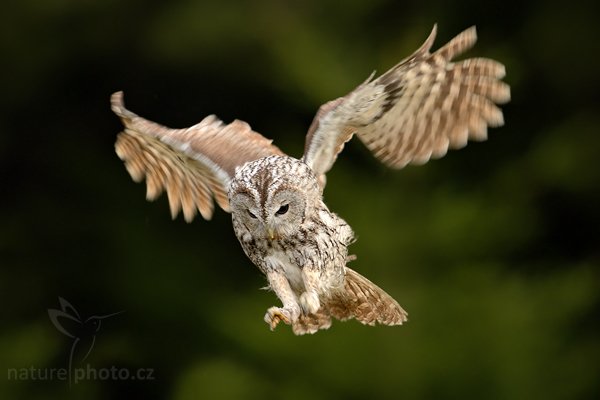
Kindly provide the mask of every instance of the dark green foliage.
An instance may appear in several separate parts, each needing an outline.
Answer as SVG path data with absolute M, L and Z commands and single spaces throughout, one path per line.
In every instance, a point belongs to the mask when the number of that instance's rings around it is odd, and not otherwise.
M 600 347 L 598 323 L 600 304 L 600 118 L 598 101 L 598 11 L 575 3 L 459 2 L 421 5 L 390 0 L 285 2 L 272 0 L 234 2 L 181 0 L 172 2 L 24 0 L 3 5 L 1 35 L 0 166 L 2 185 L 0 216 L 0 399 L 261 398 L 584 399 L 598 394 Z M 315 336 L 295 337 L 285 325 L 272 334 L 261 319 L 266 309 L 278 301 L 272 293 L 258 290 L 265 282 L 237 244 L 228 215 L 219 211 L 212 222 L 171 220 L 164 196 L 154 203 L 144 201 L 144 187 L 133 183 L 112 149 L 120 124 L 109 108 L 110 93 L 124 89 L 128 108 L 143 116 L 172 127 L 190 126 L 212 112 L 226 121 L 242 118 L 293 156 L 302 154 L 304 134 L 319 104 L 348 92 L 375 69 L 381 73 L 422 44 L 435 21 L 439 24 L 437 47 L 473 23 L 478 26 L 479 42 L 471 54 L 491 57 L 505 62 L 514 100 L 504 108 L 506 127 L 490 130 L 490 138 L 423 166 L 393 172 L 378 164 L 358 141 L 349 144 L 328 177 L 327 204 L 351 224 L 360 239 L 350 249 L 359 258 L 352 265 L 397 298 L 409 313 L 409 323 L 399 328 L 364 327 L 355 322 L 339 323 Z M 153 368 L 155 380 L 87 380 L 70 386 L 63 380 L 9 379 L 9 368 L 65 368 L 72 342 L 51 325 L 46 309 L 58 307 L 58 295 L 69 300 L 83 316 L 125 312 L 104 321 L 86 363 L 93 368 Z

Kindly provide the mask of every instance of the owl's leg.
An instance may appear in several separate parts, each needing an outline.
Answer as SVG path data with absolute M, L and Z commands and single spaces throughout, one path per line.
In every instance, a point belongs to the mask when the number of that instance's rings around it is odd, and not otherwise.
M 298 303 L 296 295 L 293 291 L 284 273 L 277 270 L 270 270 L 266 275 L 270 286 L 283 304 L 283 308 L 277 307 L 272 307 L 267 310 L 264 319 L 266 323 L 270 325 L 271 330 L 274 330 L 280 321 L 282 321 L 288 325 L 296 322 L 300 314 L 300 307 Z
M 305 314 L 314 314 L 320 309 L 320 302 L 317 290 L 320 279 L 320 271 L 317 269 L 310 266 L 304 266 L 302 269 L 302 276 L 305 288 L 305 291 L 301 295 L 299 301 L 302 308 Z

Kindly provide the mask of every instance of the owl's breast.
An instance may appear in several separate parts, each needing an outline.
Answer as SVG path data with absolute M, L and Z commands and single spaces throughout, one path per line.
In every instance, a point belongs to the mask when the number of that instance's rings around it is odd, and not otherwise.
M 298 294 L 302 293 L 305 289 L 302 274 L 302 269 L 292 257 L 286 252 L 279 250 L 274 250 L 268 253 L 267 259 L 268 263 L 276 268 L 279 268 L 285 275 L 292 289 Z
M 234 218 L 234 231 L 245 253 L 256 266 L 266 275 L 270 270 L 276 269 L 284 273 L 293 289 L 300 293 L 303 287 L 302 276 L 302 269 L 307 268 L 320 271 L 321 282 L 323 291 L 332 286 L 338 286 L 343 282 L 345 265 L 348 252 L 347 245 L 351 242 L 353 234 L 349 226 L 339 217 L 323 207 L 300 225 L 294 233 L 288 236 L 271 239 L 254 235 L 241 223 Z

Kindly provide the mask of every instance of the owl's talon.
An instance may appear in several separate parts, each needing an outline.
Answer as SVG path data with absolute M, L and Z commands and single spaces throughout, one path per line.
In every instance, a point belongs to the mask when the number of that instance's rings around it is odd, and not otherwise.
M 264 318 L 265 322 L 270 325 L 270 330 L 272 331 L 278 326 L 279 322 L 283 322 L 289 326 L 292 322 L 292 313 L 284 308 L 274 307 L 270 307 L 267 311 Z

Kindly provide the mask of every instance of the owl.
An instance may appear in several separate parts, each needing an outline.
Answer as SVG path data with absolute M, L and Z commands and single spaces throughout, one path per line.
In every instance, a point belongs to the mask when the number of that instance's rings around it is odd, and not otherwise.
M 236 120 L 226 125 L 213 115 L 186 129 L 171 129 L 142 118 L 125 108 L 121 91 L 111 97 L 112 110 L 122 119 L 124 127 L 115 144 L 116 152 L 135 181 L 146 180 L 148 201 L 157 198 L 163 190 L 167 192 L 172 218 L 182 211 L 185 220 L 191 222 L 198 211 L 206 221 L 213 215 L 215 201 L 224 211 L 231 212 L 234 232 L 247 256 L 265 276 L 269 287 L 283 304 L 267 309 L 264 319 L 272 330 L 281 322 L 290 325 L 296 335 L 312 333 L 331 327 L 332 319 L 342 320 L 355 319 L 364 324 L 400 325 L 407 320 L 407 313 L 389 294 L 347 265 L 354 257 L 348 254 L 348 247 L 354 240 L 353 230 L 343 219 L 329 210 L 322 198 L 328 172 L 346 143 L 356 135 L 378 160 L 392 168 L 399 169 L 409 164 L 422 164 L 445 155 L 447 150 L 464 147 L 469 140 L 486 140 L 488 127 L 503 126 L 503 115 L 498 105 L 510 101 L 510 87 L 500 80 L 505 76 L 505 66 L 491 59 L 473 58 L 457 61 L 452 60 L 476 43 L 476 29 L 472 27 L 462 32 L 436 51 L 430 52 L 436 33 L 436 25 L 420 49 L 374 80 L 372 75 L 350 93 L 321 106 L 308 130 L 303 157 L 299 159 L 288 156 L 244 122 Z

